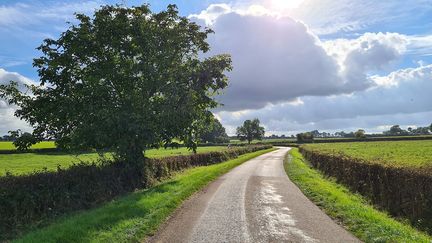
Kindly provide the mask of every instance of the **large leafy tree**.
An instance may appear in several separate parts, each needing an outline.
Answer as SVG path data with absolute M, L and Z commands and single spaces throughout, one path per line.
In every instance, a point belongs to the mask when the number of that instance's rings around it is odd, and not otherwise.
M 265 133 L 264 127 L 260 126 L 260 122 L 259 119 L 255 119 L 251 120 L 248 120 L 244 121 L 243 125 L 239 127 L 237 127 L 237 134 L 238 138 L 242 141 L 246 141 L 250 144 L 252 140 L 256 139 L 261 140 L 263 137 Z
M 228 142 L 229 142 L 229 139 L 225 129 L 218 119 L 217 119 L 212 116 L 207 123 L 203 128 L 202 132 L 200 134 L 200 138 L 201 142 L 221 143 Z
M 174 138 L 182 140 L 189 148 L 196 149 L 196 133 L 202 120 L 209 116 L 208 110 L 217 106 L 213 96 L 227 86 L 227 78 L 223 72 L 231 70 L 231 58 L 227 55 L 219 55 L 200 60 L 199 55 L 209 50 L 209 45 L 205 40 L 212 30 L 203 28 L 186 18 L 179 16 L 176 5 L 168 5 L 167 10 L 159 13 L 152 13 L 147 5 L 129 8 L 117 6 L 104 6 L 91 17 L 81 14 L 76 14 L 77 24 L 73 25 L 56 40 L 46 39 L 38 49 L 44 54 L 35 60 L 33 65 L 38 69 L 41 84 L 37 86 L 29 86 L 30 94 L 22 93 L 16 82 L 0 87 L 0 97 L 19 107 L 15 115 L 27 121 L 34 129 L 32 134 L 38 142 L 44 138 L 55 138 L 59 146 L 75 149 L 88 148 L 113 150 L 119 159 L 130 162 L 141 161 L 144 156 L 143 151 L 149 147 L 157 147 L 170 142 Z

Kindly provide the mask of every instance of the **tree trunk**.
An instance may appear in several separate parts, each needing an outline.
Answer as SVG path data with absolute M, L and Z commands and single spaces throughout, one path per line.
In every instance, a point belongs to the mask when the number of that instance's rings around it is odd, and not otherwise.
M 142 187 L 147 187 L 151 185 L 153 181 L 153 175 L 151 172 L 150 164 L 146 160 L 144 154 L 144 149 L 137 141 L 133 141 L 129 143 L 128 142 L 128 146 L 121 147 L 118 152 L 118 156 L 120 161 L 125 163 L 125 166 L 131 166 L 135 171 L 134 176 L 139 177 L 134 179 L 139 179 L 141 185 L 136 185 Z

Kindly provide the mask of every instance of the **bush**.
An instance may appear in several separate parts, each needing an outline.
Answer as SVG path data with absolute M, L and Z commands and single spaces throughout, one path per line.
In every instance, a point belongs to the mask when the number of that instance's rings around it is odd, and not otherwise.
M 65 170 L 59 168 L 57 172 L 42 171 L 27 175 L 15 176 L 10 175 L 0 178 L 0 241 L 16 236 L 31 225 L 37 227 L 46 223 L 48 219 L 71 212 L 83 209 L 87 209 L 108 201 L 120 195 L 139 189 L 147 188 L 153 185 L 144 183 L 150 181 L 154 182 L 170 176 L 172 172 L 195 166 L 210 165 L 231 159 L 243 154 L 269 148 L 272 146 L 254 146 L 231 149 L 226 151 L 180 156 L 168 157 L 160 159 L 148 159 L 149 170 L 145 172 L 143 164 L 135 164 L 106 161 L 102 163 L 84 164 L 76 164 Z
M 296 135 L 297 139 L 297 142 L 300 143 L 310 143 L 314 141 L 314 138 L 312 133 L 308 132 L 304 133 L 300 133 Z

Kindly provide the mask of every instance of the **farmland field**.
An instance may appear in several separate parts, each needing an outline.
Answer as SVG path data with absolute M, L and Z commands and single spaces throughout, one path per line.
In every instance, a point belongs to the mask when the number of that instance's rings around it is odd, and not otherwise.
M 38 143 L 32 146 L 31 149 L 39 149 L 50 148 L 54 148 L 56 147 L 54 141 L 44 141 L 39 143 Z M 12 142 L 5 141 L 1 141 L 0 144 L 0 150 L 14 150 L 16 149 Z
M 419 168 L 420 167 L 432 167 L 432 141 L 428 140 L 424 140 L 422 141 L 394 141 L 372 142 L 359 142 L 337 143 L 325 143 L 302 145 L 309 150 L 330 154 L 339 154 L 364 160 L 371 163 L 378 163 L 386 166 Z
M 97 153 L 86 153 L 77 155 L 60 153 L 22 153 L 18 154 L 0 154 L 0 176 L 6 175 L 7 170 L 13 174 L 24 174 L 45 168 L 49 170 L 55 170 L 59 164 L 62 168 L 66 168 L 73 164 L 81 161 L 86 162 L 94 161 L 99 158 Z M 146 151 L 146 157 L 156 158 L 179 155 L 185 155 L 193 153 L 186 148 L 180 148 L 178 149 L 154 149 Z M 207 147 L 199 147 L 197 151 L 199 153 L 203 153 L 213 151 L 220 151 L 227 148 L 223 146 L 209 146 Z M 111 157 L 108 153 L 106 157 Z

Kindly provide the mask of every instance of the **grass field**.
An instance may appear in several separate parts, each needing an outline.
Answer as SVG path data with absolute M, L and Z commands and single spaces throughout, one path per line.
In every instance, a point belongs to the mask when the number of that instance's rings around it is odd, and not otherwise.
M 14 242 L 140 242 L 146 237 L 152 234 L 165 219 L 187 198 L 195 192 L 201 189 L 211 181 L 235 167 L 250 159 L 275 149 L 269 149 L 240 156 L 236 159 L 213 165 L 189 169 L 181 173 L 153 188 L 136 192 L 109 203 L 102 207 L 75 214 L 58 220 L 48 227 L 32 232 Z
M 291 158 L 285 162 L 285 170 L 290 178 L 302 191 L 307 197 L 313 201 L 331 217 L 340 222 L 350 231 L 361 240 L 365 242 L 431 242 L 432 238 L 424 233 L 418 231 L 407 224 L 393 219 L 385 213 L 379 211 L 370 206 L 364 198 L 356 194 L 351 193 L 347 188 L 337 183 L 333 179 L 329 179 L 316 170 L 312 169 L 304 160 L 298 149 L 292 149 L 290 153 Z
M 371 163 L 378 163 L 386 166 L 403 167 L 412 167 L 416 168 L 423 167 L 432 167 L 432 140 L 423 140 L 421 141 L 396 141 L 374 142 L 362 142 L 340 143 L 329 143 L 313 144 L 303 145 L 307 148 L 323 153 L 334 154 L 339 154 L 355 158 L 359 158 Z
M 56 147 L 54 141 L 44 141 L 39 143 L 38 143 L 32 146 L 31 149 L 39 149 L 50 148 L 54 148 Z M 4 141 L 0 141 L 0 150 L 14 150 L 16 149 L 12 142 Z
M 58 153 L 21 153 L 19 154 L 0 154 L 0 176 L 5 175 L 7 171 L 13 174 L 23 174 L 32 172 L 36 170 L 41 170 L 45 168 L 48 170 L 56 170 L 59 164 L 62 168 L 66 168 L 73 164 L 81 161 L 86 162 L 96 161 L 98 158 L 98 153 L 88 153 L 77 155 Z M 178 149 L 154 149 L 146 151 L 146 157 L 156 158 L 178 155 L 185 155 L 193 153 L 186 148 L 180 148 Z M 197 151 L 199 153 L 203 153 L 213 151 L 220 151 L 227 148 L 223 146 L 209 146 L 207 147 L 199 147 Z M 110 157 L 109 153 L 106 157 Z

